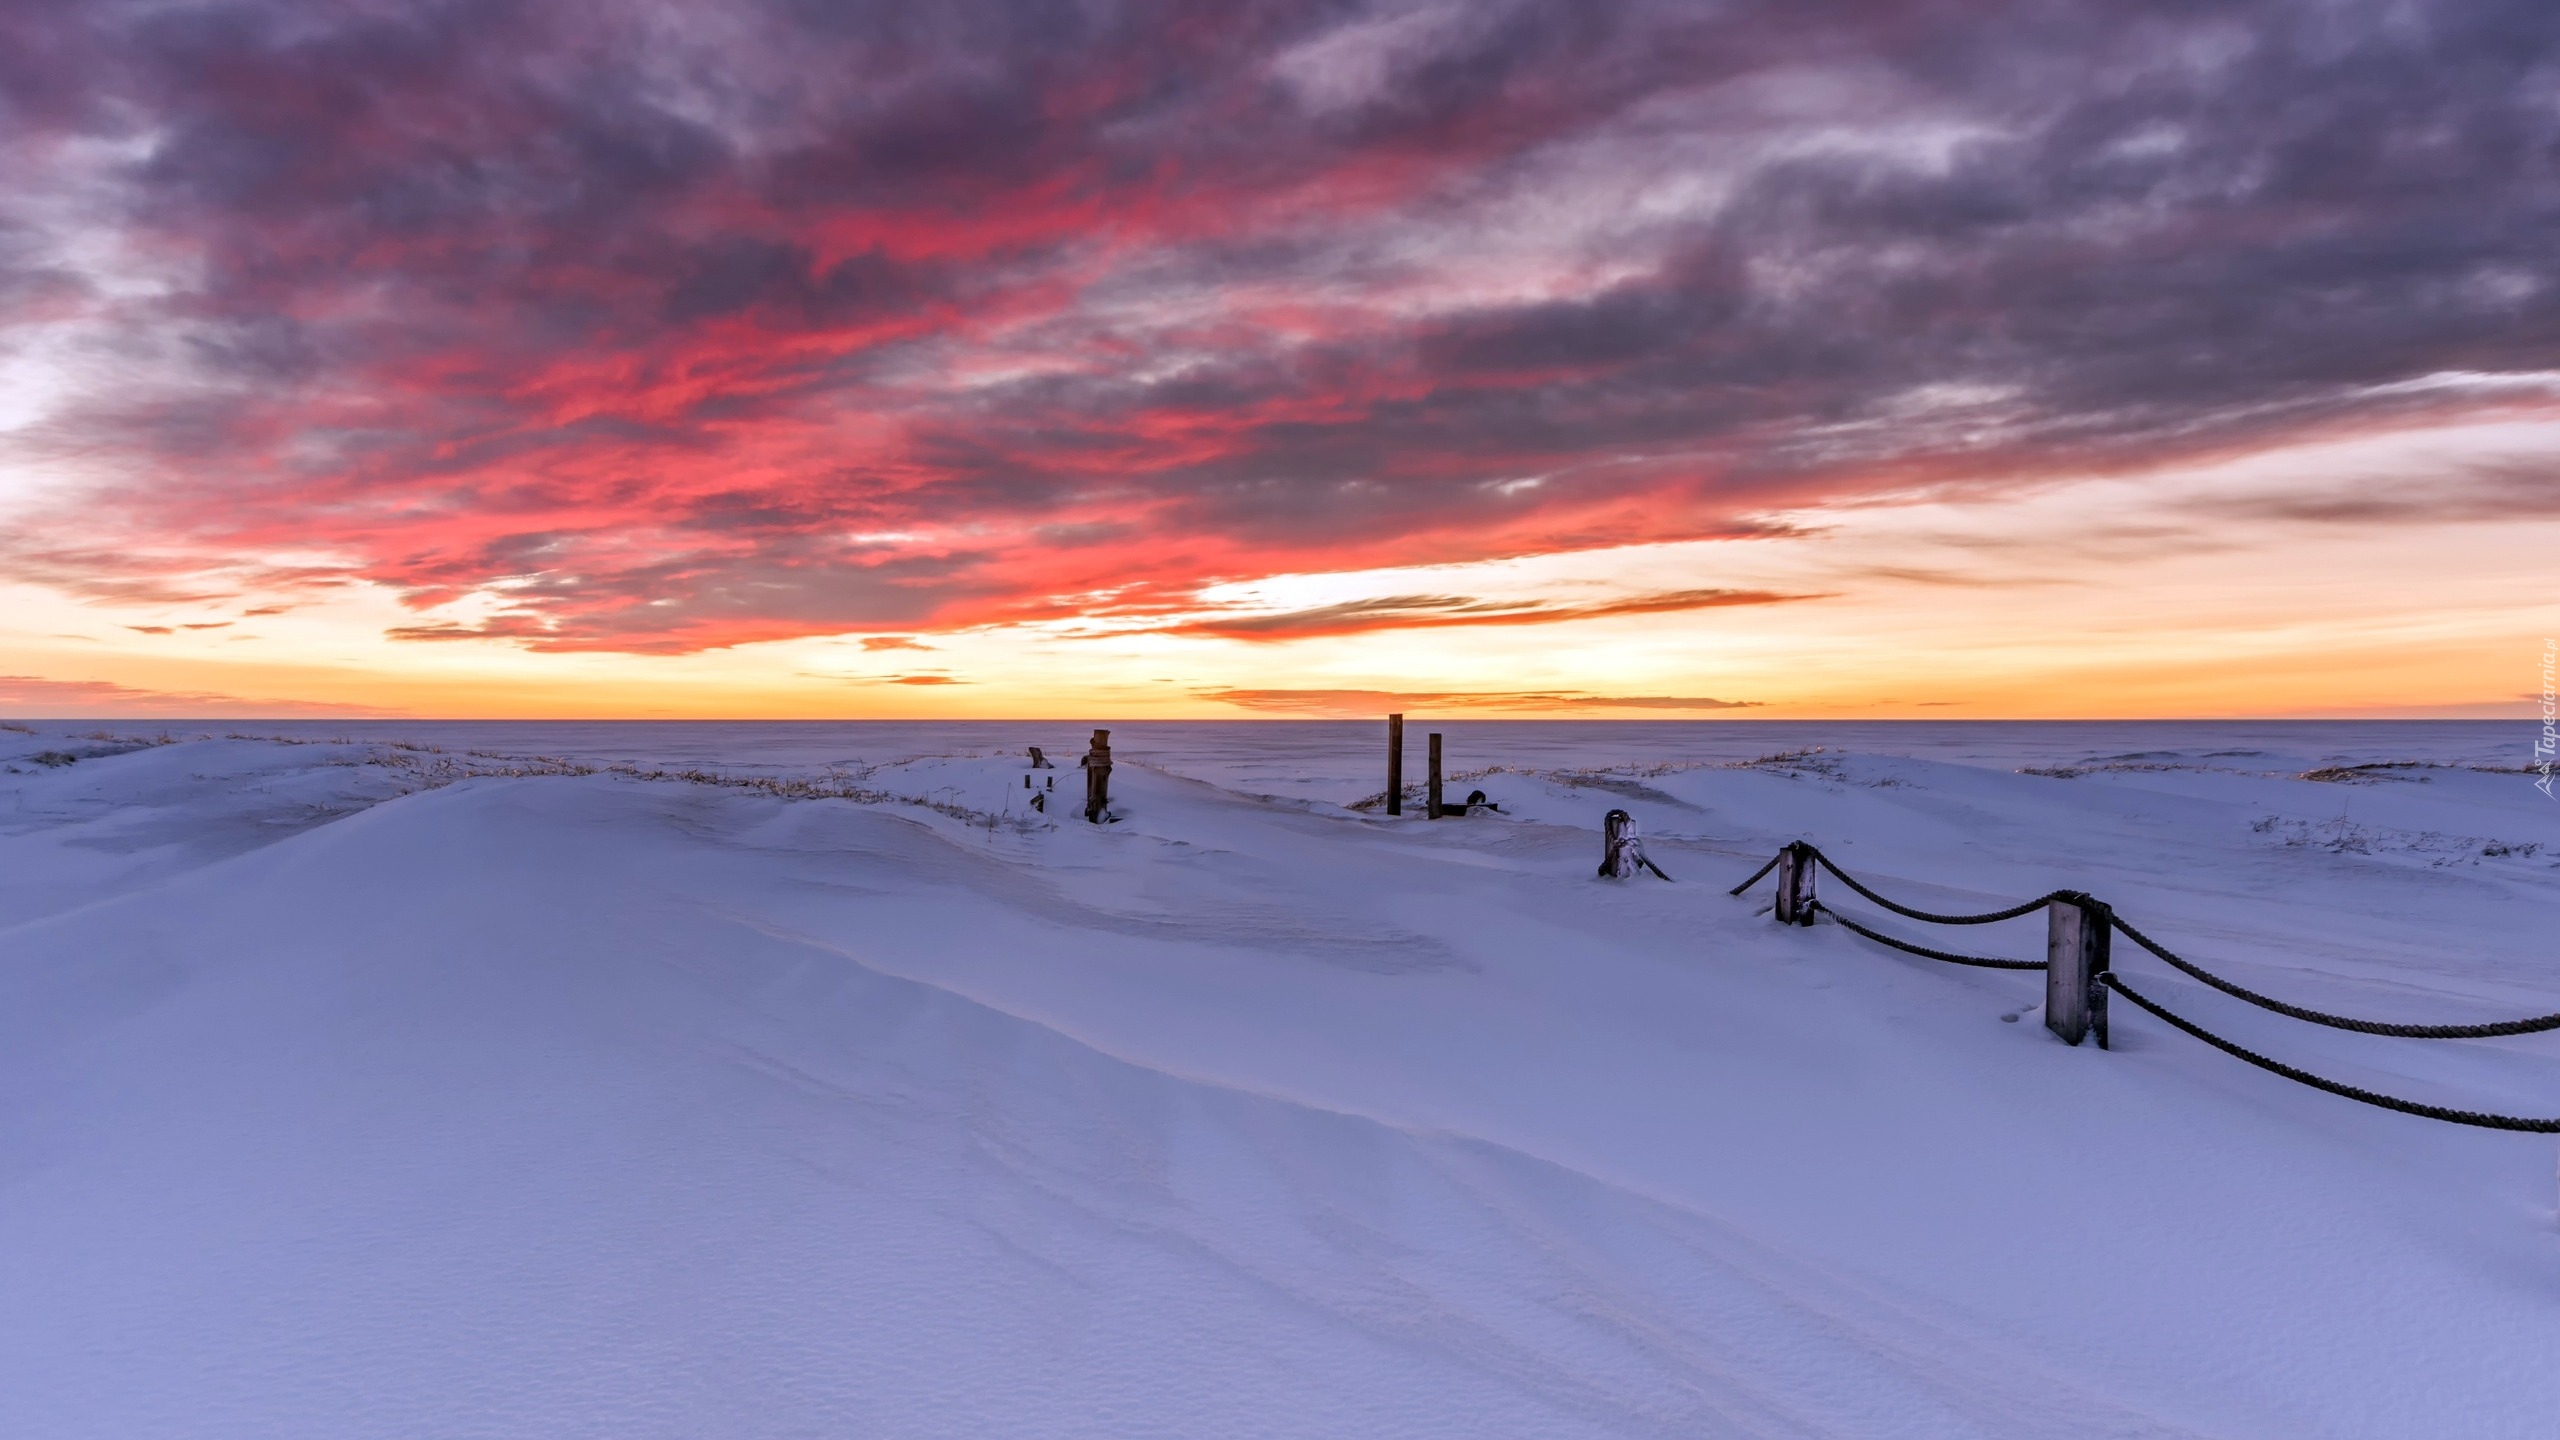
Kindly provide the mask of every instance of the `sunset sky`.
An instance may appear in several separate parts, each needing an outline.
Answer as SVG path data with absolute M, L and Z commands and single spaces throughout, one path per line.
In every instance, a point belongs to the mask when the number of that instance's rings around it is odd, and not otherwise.
M 0 2 L 0 715 L 1287 716 L 1442 710 L 1492 716 L 2526 715 L 2560 615 L 2560 5 L 2543 0 L 2412 3 L 1215 3 L 154 3 Z

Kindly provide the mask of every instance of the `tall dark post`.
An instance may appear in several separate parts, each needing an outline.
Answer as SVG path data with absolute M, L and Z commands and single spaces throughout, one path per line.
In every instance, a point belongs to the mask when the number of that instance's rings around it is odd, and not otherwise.
M 1395 713 L 1387 717 L 1388 741 L 1386 813 L 1391 816 L 1401 815 L 1401 800 L 1403 761 L 1403 714 Z
M 2051 901 L 2048 907 L 2048 958 L 2045 1015 L 2047 1028 L 2074 1047 L 2093 1030 L 2102 1049 L 2107 1045 L 2106 992 L 2097 979 L 2109 966 L 2111 913 L 2104 903 L 2074 892 Z
M 1435 820 L 1443 817 L 1442 735 L 1437 732 L 1430 732 L 1428 740 L 1427 818 Z
M 1112 762 L 1107 729 L 1098 729 L 1093 732 L 1091 746 L 1083 761 L 1086 771 L 1086 794 L 1085 817 L 1089 822 L 1101 822 L 1107 810 L 1109 777 Z
M 1777 871 L 1777 886 L 1773 913 L 1779 923 L 1811 927 L 1814 921 L 1816 863 L 1809 847 L 1802 842 L 1790 842 L 1782 849 Z

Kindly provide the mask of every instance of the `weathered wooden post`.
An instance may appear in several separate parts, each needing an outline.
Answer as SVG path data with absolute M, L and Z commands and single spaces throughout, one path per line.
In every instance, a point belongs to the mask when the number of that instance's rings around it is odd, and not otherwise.
M 1442 735 L 1438 732 L 1430 732 L 1428 740 L 1427 818 L 1435 820 L 1443 817 Z
M 1604 854 L 1598 873 L 1606 878 L 1631 879 L 1641 870 L 1650 870 L 1660 879 L 1668 882 L 1671 878 L 1646 856 L 1639 836 L 1637 823 L 1630 813 L 1622 809 L 1611 809 L 1604 818 Z
M 2049 901 L 2045 1026 L 2074 1047 L 2094 1029 L 2101 1049 L 2107 1046 L 2106 993 L 2097 978 L 2108 969 L 2111 947 L 2111 911 L 2105 904 L 2078 892 L 2067 892 Z
M 1611 809 L 1604 818 L 1604 853 L 1598 874 L 1608 878 L 1630 878 L 1635 868 L 1627 853 L 1629 839 L 1634 829 L 1633 816 L 1623 809 Z
M 1108 729 L 1096 729 L 1083 763 L 1086 773 L 1086 794 L 1085 817 L 1089 822 L 1099 823 L 1105 817 L 1109 800 L 1108 790 L 1111 759 Z
M 1789 842 L 1781 851 L 1776 871 L 1777 883 L 1774 911 L 1776 919 L 1783 924 L 1809 926 L 1814 923 L 1815 867 L 1810 848 L 1802 842 Z
M 1387 716 L 1388 742 L 1386 813 L 1391 816 L 1401 816 L 1401 801 L 1403 762 L 1403 714 L 1395 713 Z

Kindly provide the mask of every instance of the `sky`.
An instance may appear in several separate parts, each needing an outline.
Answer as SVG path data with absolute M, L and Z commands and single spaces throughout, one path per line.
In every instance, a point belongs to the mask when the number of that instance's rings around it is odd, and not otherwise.
M 2539 714 L 2543 654 L 2560 616 L 2560 7 L 2543 0 L 2213 3 L 1051 3 L 1047 0 L 271 3 L 0 0 L 0 714 L 72 716 L 1304 716 L 1427 713 L 1715 718 Z

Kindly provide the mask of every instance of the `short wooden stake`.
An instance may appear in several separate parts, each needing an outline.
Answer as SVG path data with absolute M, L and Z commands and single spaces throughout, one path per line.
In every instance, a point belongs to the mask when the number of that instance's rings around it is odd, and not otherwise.
M 1109 801 L 1109 778 L 1112 762 L 1107 729 L 1096 729 L 1083 763 L 1086 773 L 1086 793 L 1085 817 L 1089 822 L 1100 823 L 1106 815 Z
M 1401 800 L 1403 765 L 1403 714 L 1395 713 L 1387 717 L 1387 740 L 1388 746 L 1386 796 L 1386 813 L 1391 816 L 1400 816 L 1402 812 Z
M 1435 820 L 1443 817 L 1442 735 L 1437 732 L 1430 732 L 1428 740 L 1427 818 Z
M 1814 923 L 1814 863 L 1809 849 L 1800 842 L 1791 842 L 1782 849 L 1776 870 L 1777 886 L 1774 909 L 1775 917 L 1782 924 L 1809 926 Z
M 1645 855 L 1634 816 L 1622 809 L 1613 809 L 1604 816 L 1604 854 L 1597 874 L 1606 878 L 1633 879 L 1640 870 L 1649 870 L 1659 879 L 1666 881 L 1672 879 Z M 1471 800 L 1481 796 L 1480 790 Z
M 2106 992 L 2097 978 L 2107 970 L 2110 953 L 2111 912 L 2107 906 L 2085 895 L 2069 894 L 2049 902 L 2045 1020 L 2047 1028 L 2074 1047 L 2093 1030 L 2102 1049 L 2107 1047 Z

